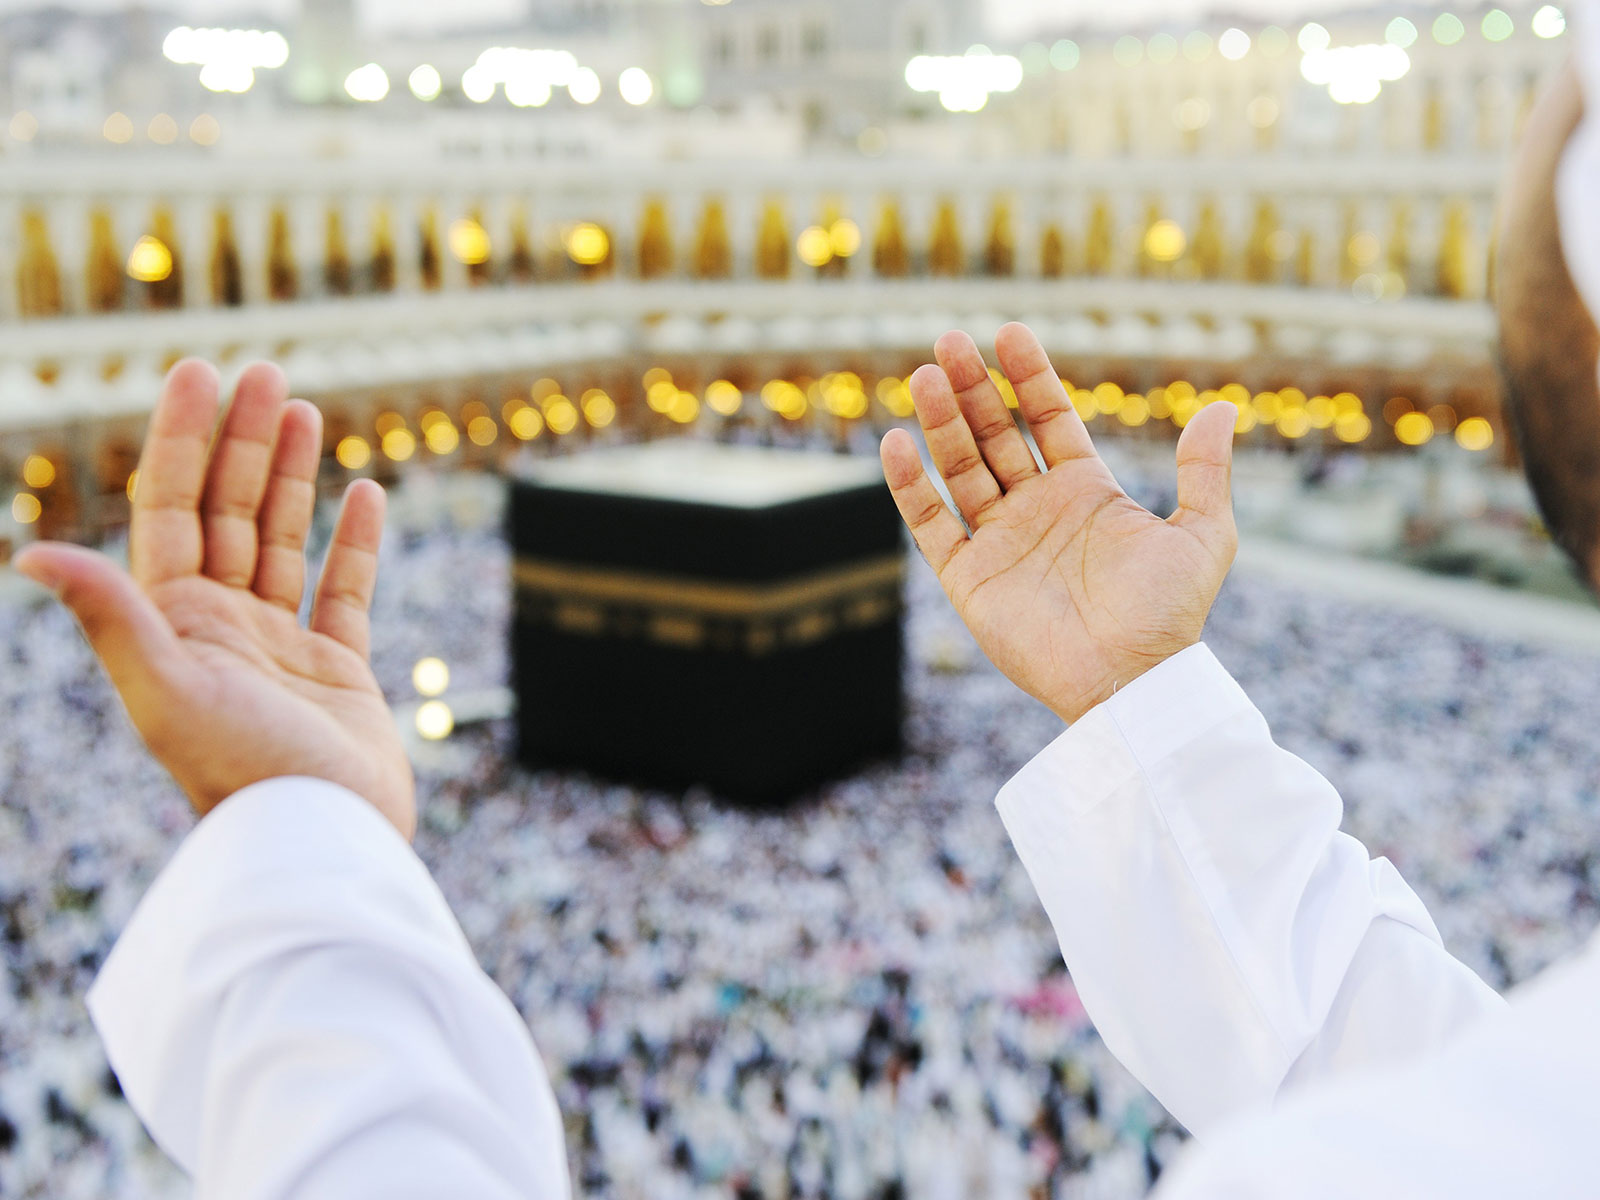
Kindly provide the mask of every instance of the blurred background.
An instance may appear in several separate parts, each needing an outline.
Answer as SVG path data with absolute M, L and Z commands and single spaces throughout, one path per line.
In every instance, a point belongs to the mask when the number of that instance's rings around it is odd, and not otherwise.
M 1098 1044 L 988 801 L 1007 776 L 1060 730 L 982 662 L 920 563 L 908 582 L 905 752 L 772 814 L 512 764 L 507 685 L 508 555 L 498 530 L 506 475 L 593 446 L 683 438 L 870 455 L 883 431 L 912 417 L 906 378 L 950 327 L 988 341 L 1006 319 L 1031 323 L 1124 486 L 1164 514 L 1178 429 L 1212 399 L 1237 405 L 1240 560 L 1207 636 L 1281 735 L 1346 792 L 1350 830 L 1396 860 L 1434 909 L 1451 949 L 1500 987 L 1576 944 L 1597 906 L 1593 676 L 1600 623 L 1538 523 L 1501 418 L 1487 263 L 1496 190 L 1523 117 L 1568 48 L 1561 7 L 1001 0 L 505 0 L 50 4 L 0 0 L 0 923 L 0 1196 L 168 1196 L 180 1182 L 123 1105 L 82 1010 L 82 992 L 141 892 L 189 824 L 185 803 L 143 757 L 69 622 L 2 566 L 36 536 L 122 546 L 142 427 L 166 368 L 186 354 L 219 362 L 226 377 L 269 357 L 326 413 L 326 494 L 369 474 L 394 488 L 375 665 L 413 740 L 425 806 L 419 842 L 487 968 L 529 1019 L 561 1094 L 579 1192 L 597 1196 L 1142 1196 L 1184 1135 Z

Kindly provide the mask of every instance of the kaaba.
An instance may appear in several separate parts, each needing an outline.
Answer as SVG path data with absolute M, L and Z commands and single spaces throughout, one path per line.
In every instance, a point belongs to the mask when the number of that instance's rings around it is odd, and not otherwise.
M 518 701 L 519 760 L 531 767 L 578 767 L 601 775 L 674 791 L 698 784 L 733 802 L 775 806 L 872 758 L 896 755 L 901 747 L 905 551 L 900 521 L 875 460 L 678 440 L 543 460 L 513 477 L 507 519 L 513 562 L 512 673 Z

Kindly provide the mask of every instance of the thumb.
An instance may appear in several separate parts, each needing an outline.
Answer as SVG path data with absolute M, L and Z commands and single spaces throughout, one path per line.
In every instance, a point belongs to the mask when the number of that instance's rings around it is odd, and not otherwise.
M 102 554 L 76 546 L 54 543 L 39 543 L 25 549 L 12 561 L 16 570 L 52 591 L 73 614 L 131 713 L 140 713 L 143 702 L 155 701 L 163 676 L 180 660 L 182 648 L 168 621 L 128 574 Z
M 1176 450 L 1178 509 L 1170 518 L 1173 524 L 1185 527 L 1208 538 L 1224 534 L 1230 539 L 1234 536 L 1231 490 L 1231 472 L 1234 429 L 1238 411 L 1232 402 L 1220 401 L 1208 405 L 1192 418 L 1181 433 Z

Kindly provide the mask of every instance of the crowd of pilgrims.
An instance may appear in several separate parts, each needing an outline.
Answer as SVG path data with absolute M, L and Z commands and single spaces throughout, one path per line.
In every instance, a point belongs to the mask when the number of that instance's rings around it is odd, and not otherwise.
M 657 795 L 574 774 L 530 773 L 514 765 L 509 720 L 464 728 L 421 775 L 417 851 L 439 880 L 483 966 L 527 1018 L 560 1098 L 578 1194 L 622 1199 L 855 1200 L 1056 1197 L 1113 1200 L 1143 1196 L 1185 1135 L 1105 1050 L 1085 1016 L 1042 911 L 991 804 L 998 787 L 1061 730 L 1054 718 L 1012 688 L 978 653 L 919 559 L 908 587 L 907 752 L 901 762 L 874 764 L 781 812 L 742 812 L 703 794 Z M 1575 946 L 1593 923 L 1600 884 L 1600 688 L 1593 659 L 1458 634 L 1430 621 L 1239 576 L 1229 581 L 1212 617 L 1207 640 L 1268 716 L 1280 741 L 1331 777 L 1347 800 L 1345 828 L 1394 861 L 1431 907 L 1449 948 L 1498 988 L 1517 982 Z M 142 750 L 67 613 L 20 587 L 0 588 L 0 1197 L 175 1197 L 188 1191 L 125 1106 L 87 1017 L 83 995 L 132 908 L 193 822 L 187 803 Z M 423 655 L 444 657 L 456 692 L 504 682 L 509 560 L 489 515 L 422 518 L 400 498 L 375 613 L 375 671 L 393 701 L 411 700 L 411 665 Z

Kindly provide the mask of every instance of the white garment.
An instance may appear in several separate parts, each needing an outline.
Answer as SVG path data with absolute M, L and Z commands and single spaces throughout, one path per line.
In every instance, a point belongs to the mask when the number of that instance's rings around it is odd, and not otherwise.
M 335 785 L 311 779 L 281 779 L 244 789 L 206 815 L 144 898 L 89 993 L 89 1008 L 125 1094 L 160 1146 L 196 1179 L 196 1197 L 239 1200 L 475 1197 L 565 1200 L 570 1194 L 562 1125 L 551 1089 L 523 1019 L 481 970 L 443 897 L 410 846 L 366 801 Z
M 999 810 L 1053 922 L 1085 1007 L 1112 1050 L 1203 1142 L 1162 1185 L 1162 1200 L 1296 1200 L 1314 1197 L 1594 1197 L 1600 1188 L 1586 1148 L 1600 1117 L 1600 1034 L 1593 1022 L 1600 993 L 1600 942 L 1504 1001 L 1443 949 L 1424 907 L 1389 865 L 1337 830 L 1342 806 L 1331 786 L 1306 764 L 1273 744 L 1264 719 L 1203 645 L 1166 660 L 1080 720 L 1001 791 Z

